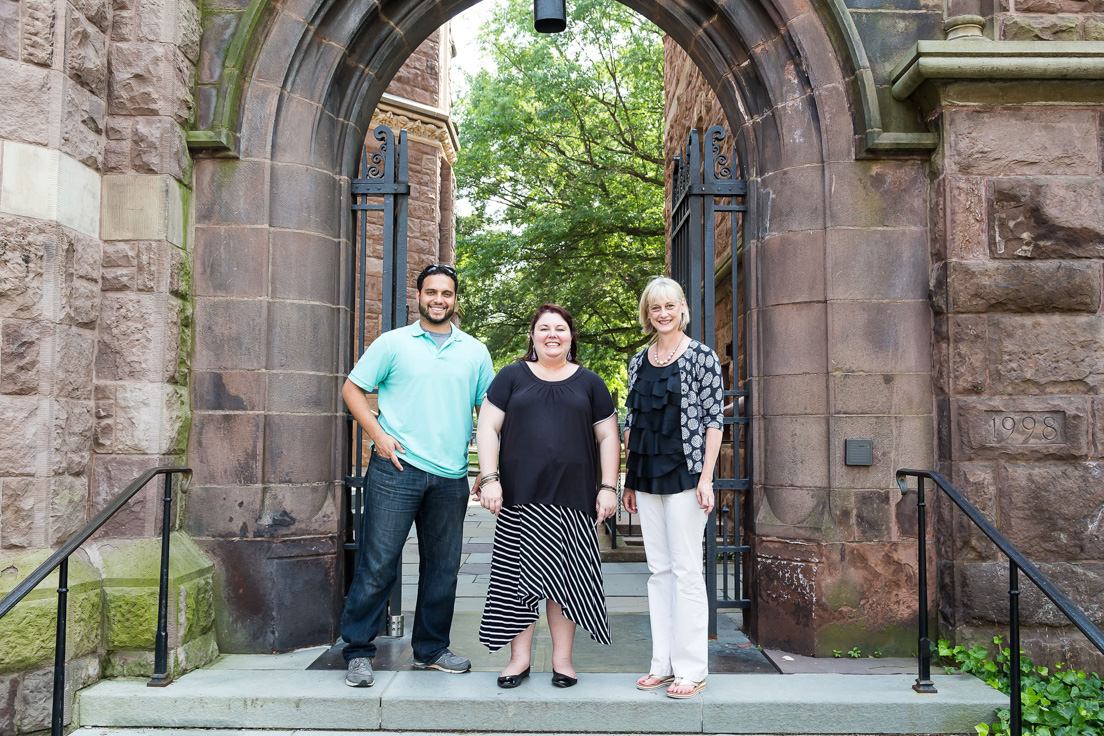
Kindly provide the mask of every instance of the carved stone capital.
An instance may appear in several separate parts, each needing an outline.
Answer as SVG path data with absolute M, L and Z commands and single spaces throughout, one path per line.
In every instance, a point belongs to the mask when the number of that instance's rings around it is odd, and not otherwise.
M 404 99 L 385 94 L 373 114 L 371 125 L 372 129 L 381 124 L 389 126 L 393 131 L 406 130 L 410 138 L 438 147 L 450 165 L 456 162 L 459 143 L 455 126 L 448 113 Z

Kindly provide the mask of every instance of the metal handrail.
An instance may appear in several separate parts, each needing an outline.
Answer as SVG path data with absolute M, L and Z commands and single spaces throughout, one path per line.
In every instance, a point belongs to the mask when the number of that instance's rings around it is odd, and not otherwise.
M 68 578 L 68 558 L 157 475 L 165 475 L 163 508 L 158 620 L 155 642 L 155 656 L 154 673 L 147 686 L 162 687 L 172 683 L 172 678 L 168 675 L 167 640 L 169 543 L 172 492 L 172 476 L 177 473 L 187 478 L 193 473 L 188 467 L 157 467 L 144 472 L 102 510 L 0 601 L 0 619 L 4 616 L 56 569 L 58 570 L 58 600 L 55 645 L 54 679 L 51 724 L 51 736 L 63 736 Z
M 907 477 L 917 478 L 919 601 L 919 613 L 918 677 L 913 689 L 923 693 L 936 693 L 930 674 L 931 652 L 928 626 L 926 556 L 926 506 L 924 498 L 925 479 L 930 480 L 962 510 L 973 524 L 985 534 L 1009 560 L 1009 628 L 1010 726 L 1015 736 L 1022 734 L 1020 684 L 1019 570 L 1023 570 L 1026 575 L 1043 593 L 1088 639 L 1104 655 L 1104 633 L 1028 559 L 956 488 L 942 475 L 933 471 L 900 468 L 896 473 L 896 481 L 903 495 L 908 494 Z

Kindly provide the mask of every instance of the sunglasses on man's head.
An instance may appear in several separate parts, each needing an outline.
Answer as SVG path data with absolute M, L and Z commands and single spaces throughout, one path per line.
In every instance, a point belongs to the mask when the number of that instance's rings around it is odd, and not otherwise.
M 454 267 L 446 264 L 435 264 L 425 268 L 422 274 L 426 276 L 438 273 L 442 273 L 451 277 L 456 278 L 457 273 Z

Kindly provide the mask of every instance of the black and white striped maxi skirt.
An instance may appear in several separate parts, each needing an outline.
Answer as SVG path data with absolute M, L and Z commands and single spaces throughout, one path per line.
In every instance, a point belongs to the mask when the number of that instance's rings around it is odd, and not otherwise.
M 536 504 L 521 504 L 502 508 L 497 518 L 488 591 L 479 632 L 479 640 L 493 652 L 507 644 L 539 617 L 538 605 L 541 600 L 550 599 L 560 604 L 566 617 L 589 632 L 593 640 L 609 645 L 611 641 L 603 587 L 602 572 L 594 521 L 581 511 L 552 505 Z

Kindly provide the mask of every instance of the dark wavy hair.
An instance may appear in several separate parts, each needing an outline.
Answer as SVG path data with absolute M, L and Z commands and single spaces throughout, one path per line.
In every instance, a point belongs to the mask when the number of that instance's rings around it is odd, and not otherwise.
M 552 313 L 557 315 L 564 319 L 568 326 L 571 337 L 568 353 L 568 361 L 578 365 L 578 336 L 572 316 L 566 309 L 555 304 L 545 303 L 537 309 L 530 321 L 527 352 L 518 358 L 518 362 L 526 361 L 531 362 L 538 361 L 532 336 L 538 321 L 543 314 Z

